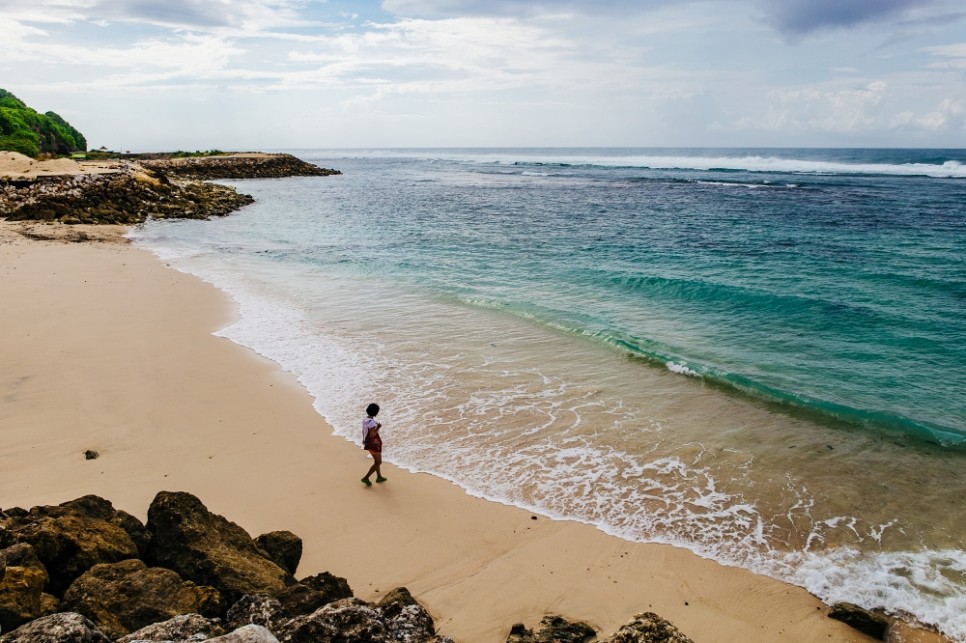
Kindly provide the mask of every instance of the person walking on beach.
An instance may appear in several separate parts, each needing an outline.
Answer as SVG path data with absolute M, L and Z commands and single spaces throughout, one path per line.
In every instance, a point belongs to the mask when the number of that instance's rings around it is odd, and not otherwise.
M 370 476 L 374 473 L 377 475 L 376 482 L 381 483 L 387 480 L 381 473 L 381 460 L 382 442 L 379 433 L 381 426 L 374 418 L 378 414 L 380 407 L 374 403 L 370 403 L 366 408 L 367 417 L 362 421 L 363 435 L 363 448 L 370 453 L 373 458 L 374 462 L 367 473 L 361 480 L 364 485 L 371 486 Z

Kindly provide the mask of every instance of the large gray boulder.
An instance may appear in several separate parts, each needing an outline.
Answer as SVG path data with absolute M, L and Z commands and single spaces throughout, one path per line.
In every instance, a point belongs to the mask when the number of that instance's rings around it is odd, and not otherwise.
M 67 612 L 55 614 L 38 619 L 26 624 L 11 632 L 0 636 L 0 643 L 110 643 L 110 639 L 98 630 L 91 621 L 79 614 Z
M 65 594 L 62 609 L 82 614 L 94 622 L 99 629 L 113 639 L 152 624 L 167 620 L 178 615 L 195 613 L 210 617 L 218 617 L 223 610 L 221 595 L 216 589 L 183 581 L 176 572 L 162 568 L 148 568 L 142 560 L 132 559 L 117 563 L 96 565 L 86 572 L 73 583 Z
M 165 567 L 175 571 L 183 578 L 197 584 L 215 587 L 223 596 L 229 605 L 247 594 L 275 592 L 295 582 L 294 578 L 274 562 L 263 548 L 259 547 L 243 528 L 219 515 L 210 512 L 200 500 L 191 494 L 182 492 L 159 492 L 148 510 L 147 528 L 151 535 L 151 542 L 143 559 L 150 565 Z

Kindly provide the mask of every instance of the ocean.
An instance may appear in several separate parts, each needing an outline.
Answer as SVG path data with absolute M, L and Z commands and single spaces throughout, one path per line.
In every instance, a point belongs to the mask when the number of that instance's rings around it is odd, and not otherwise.
M 219 333 L 277 362 L 298 377 L 336 433 L 358 443 L 364 406 L 379 402 L 388 463 L 450 480 L 475 496 L 518 506 L 551 518 L 577 520 L 629 541 L 667 543 L 804 587 L 826 602 L 849 601 L 932 625 L 957 642 L 966 637 L 966 150 L 752 149 L 579 149 L 294 150 L 301 159 L 343 171 L 343 176 L 225 182 L 256 197 L 256 203 L 222 220 L 147 222 L 131 237 L 178 269 L 198 276 L 230 294 L 238 304 L 240 320 Z

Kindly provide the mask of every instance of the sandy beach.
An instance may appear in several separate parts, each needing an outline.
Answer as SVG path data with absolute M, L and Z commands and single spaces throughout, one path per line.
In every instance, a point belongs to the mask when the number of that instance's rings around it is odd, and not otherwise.
M 253 535 L 284 529 L 301 536 L 305 547 L 298 578 L 327 570 L 347 579 L 357 596 L 369 601 L 398 586 L 406 586 L 435 617 L 438 631 L 464 642 L 505 640 L 513 622 L 535 626 L 546 613 L 586 622 L 608 635 L 639 611 L 653 611 L 670 620 L 694 641 L 865 641 L 871 639 L 826 616 L 828 607 L 804 590 L 739 569 L 727 568 L 674 547 L 626 542 L 582 524 L 552 520 L 471 496 L 444 480 L 393 467 L 391 435 L 386 437 L 386 483 L 367 488 L 358 481 L 370 464 L 361 448 L 333 435 L 300 385 L 273 363 L 212 333 L 233 321 L 232 300 L 209 285 L 174 270 L 149 253 L 123 242 L 68 243 L 25 239 L 5 222 L 0 230 L 0 357 L 4 366 L 0 374 L 0 507 L 53 504 L 94 493 L 144 520 L 149 503 L 159 490 L 188 491 Z M 904 629 L 890 640 L 939 641 L 932 633 Z M 87 449 L 99 452 L 98 460 L 85 460 Z

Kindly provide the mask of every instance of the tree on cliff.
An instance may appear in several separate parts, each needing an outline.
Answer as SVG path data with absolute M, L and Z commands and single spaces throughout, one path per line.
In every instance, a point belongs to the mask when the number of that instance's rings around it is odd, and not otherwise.
M 43 154 L 69 154 L 76 151 L 87 151 L 87 142 L 84 136 L 61 117 L 53 112 L 41 114 L 29 107 L 10 92 L 0 89 L 0 150 L 11 150 L 33 157 Z

